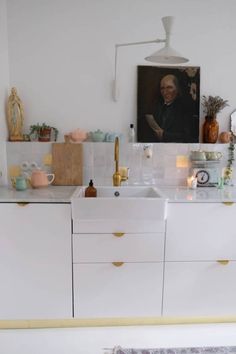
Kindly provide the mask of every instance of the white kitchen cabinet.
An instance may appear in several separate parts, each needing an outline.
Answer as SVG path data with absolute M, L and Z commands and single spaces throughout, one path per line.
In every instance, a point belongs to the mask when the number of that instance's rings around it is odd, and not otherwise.
M 124 262 L 154 262 L 163 261 L 164 255 L 164 238 L 163 233 L 136 233 L 130 234 L 125 233 L 118 236 L 115 234 L 74 234 L 73 239 L 73 259 L 74 263 L 78 263 L 112 262 L 117 260 L 121 260 Z
M 44 203 L 40 204 L 36 203 L 21 205 L 14 203 L 0 203 L 1 224 L 0 241 L 0 281 L 1 285 L 0 296 L 0 319 L 37 319 L 72 318 L 72 282 L 71 237 L 71 211 L 70 204 L 52 204 Z
M 88 219 L 83 225 L 83 233 L 73 233 L 73 260 L 74 292 L 74 316 L 78 318 L 133 317 L 142 317 L 161 316 L 162 308 L 163 270 L 164 248 L 164 239 L 165 235 L 164 230 L 165 221 L 159 224 L 149 221 L 148 230 L 144 228 L 139 232 L 137 232 L 137 226 L 134 219 L 131 224 L 128 220 L 123 220 L 116 225 L 116 232 L 111 233 L 110 225 L 104 224 L 108 233 L 104 233 L 104 227 L 100 229 L 98 224 L 95 233 L 91 233 L 91 226 Z M 73 220 L 74 232 L 81 230 L 79 219 Z M 151 228 L 154 232 L 148 232 Z M 93 226 L 95 221 L 91 220 Z
M 170 203 L 168 209 L 165 255 L 164 288 L 163 297 L 163 316 L 195 317 L 204 316 L 236 316 L 236 287 L 235 283 L 236 273 L 236 232 L 234 222 L 236 211 L 236 207 L 234 204 L 214 203 Z
M 232 261 L 227 264 L 223 264 L 216 262 L 167 262 L 165 266 L 165 273 L 163 311 L 163 316 L 194 317 L 236 316 L 236 262 Z
M 74 264 L 74 285 L 75 307 L 75 317 L 88 318 L 129 317 L 149 317 L 161 315 L 162 292 L 163 262 L 155 263 L 125 263 L 117 267 L 111 263 L 104 263 Z
M 236 230 L 235 226 L 236 204 L 228 205 L 221 203 L 169 203 L 168 210 L 166 248 L 165 261 L 199 261 L 225 259 L 236 260 Z

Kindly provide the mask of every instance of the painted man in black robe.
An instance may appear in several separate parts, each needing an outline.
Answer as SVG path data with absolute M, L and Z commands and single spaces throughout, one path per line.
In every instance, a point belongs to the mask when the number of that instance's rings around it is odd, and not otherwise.
M 183 143 L 196 142 L 197 138 L 194 135 L 193 120 L 187 102 L 182 99 L 178 81 L 175 75 L 170 74 L 165 76 L 164 76 L 160 82 L 160 90 L 162 98 L 158 103 L 156 109 L 153 113 L 146 114 L 145 116 L 149 129 L 149 141 L 158 142 L 181 142 Z

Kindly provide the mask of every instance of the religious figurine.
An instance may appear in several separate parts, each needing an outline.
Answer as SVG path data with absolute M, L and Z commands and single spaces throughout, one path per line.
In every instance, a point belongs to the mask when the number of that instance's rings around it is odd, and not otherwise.
M 24 116 L 23 106 L 20 98 L 18 97 L 16 88 L 14 86 L 11 90 L 11 93 L 8 99 L 7 106 L 7 117 L 9 133 L 9 140 L 12 141 L 22 141 L 23 139 L 23 131 L 22 133 L 23 128 Z

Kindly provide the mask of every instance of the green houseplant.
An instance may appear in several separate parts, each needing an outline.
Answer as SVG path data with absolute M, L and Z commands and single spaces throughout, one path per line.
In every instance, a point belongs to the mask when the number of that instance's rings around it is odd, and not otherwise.
M 52 134 L 54 134 L 53 139 L 55 141 L 57 140 L 58 134 L 58 129 L 54 127 L 50 126 L 45 123 L 40 124 L 38 123 L 35 125 L 31 125 L 30 128 L 30 132 L 29 134 L 32 139 L 32 140 L 44 142 L 47 142 L 52 140 Z
M 227 104 L 228 100 L 224 100 L 219 96 L 207 96 L 203 95 L 202 97 L 202 101 L 203 111 L 206 115 L 205 117 L 205 121 L 203 125 L 203 142 L 206 143 L 216 143 L 218 138 L 219 130 L 219 126 L 216 115 L 224 108 L 229 105 Z

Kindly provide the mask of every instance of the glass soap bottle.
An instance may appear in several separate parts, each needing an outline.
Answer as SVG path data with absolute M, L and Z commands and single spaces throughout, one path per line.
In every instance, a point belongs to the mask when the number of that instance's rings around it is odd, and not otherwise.
M 132 124 L 130 124 L 128 136 L 128 140 L 130 143 L 134 143 L 135 141 L 135 132 L 134 125 Z
M 85 190 L 85 197 L 97 197 L 97 189 L 94 187 L 93 182 L 94 181 L 90 180 L 89 185 Z

